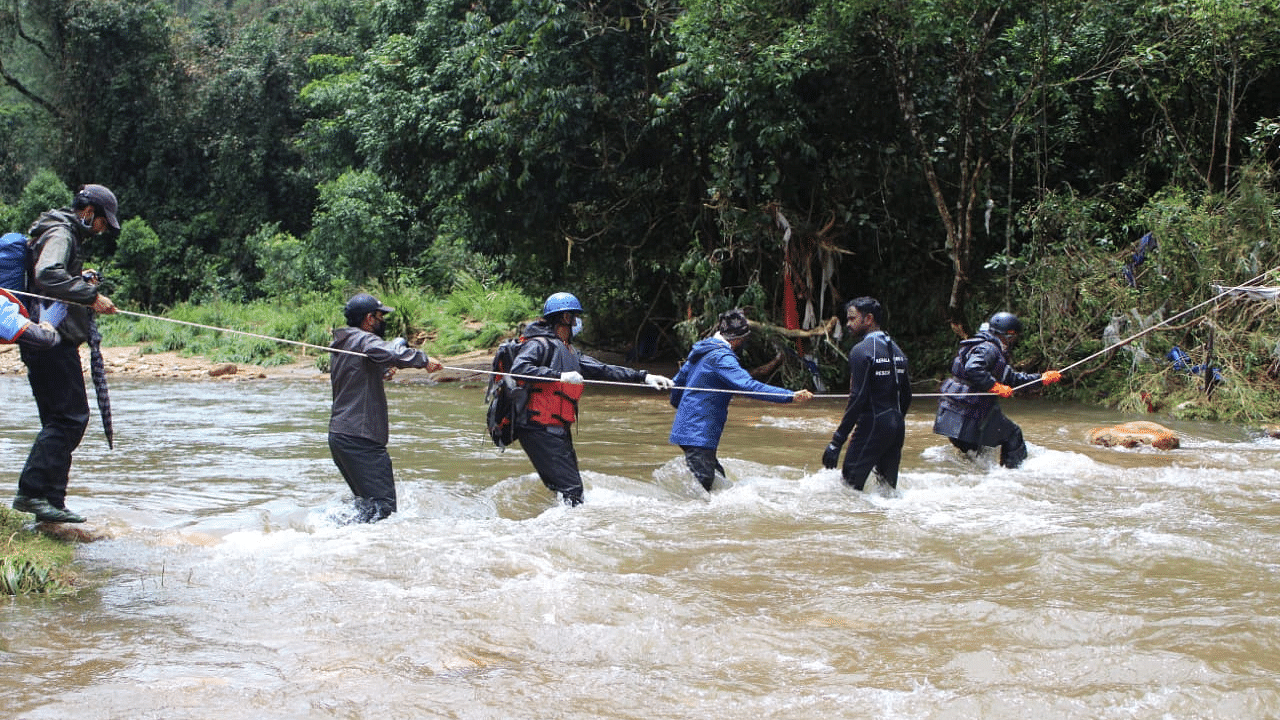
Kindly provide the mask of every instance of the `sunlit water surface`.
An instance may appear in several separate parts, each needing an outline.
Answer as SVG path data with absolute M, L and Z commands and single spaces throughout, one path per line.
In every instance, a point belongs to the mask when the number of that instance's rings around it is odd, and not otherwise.
M 389 387 L 401 512 L 377 525 L 343 526 L 349 497 L 324 444 L 330 392 L 326 382 L 176 382 L 114 379 L 116 448 L 108 451 L 96 415 L 76 459 L 69 502 L 104 539 L 78 549 L 85 590 L 74 600 L 8 599 L 0 626 L 0 687 L 7 716 L 26 719 L 177 718 L 678 718 L 728 720 L 774 718 L 1270 718 L 1280 716 L 1280 443 L 1223 425 L 1165 423 L 1183 435 L 1178 452 L 1107 450 L 1085 444 L 1088 428 L 1133 419 L 1096 409 L 1018 399 L 1004 404 L 1032 443 L 1029 462 L 1017 472 L 963 459 L 930 432 L 932 401 L 920 400 L 911 416 L 899 494 L 853 493 L 818 461 L 844 403 L 837 398 L 788 407 L 737 399 L 719 452 L 733 483 L 708 497 L 685 475 L 678 449 L 666 443 L 672 412 L 661 395 L 644 389 L 588 389 L 576 438 L 587 484 L 587 505 L 573 510 L 553 504 L 518 448 L 499 454 L 483 436 L 481 388 L 396 382 Z M 33 436 L 34 407 L 24 378 L 2 377 L 0 451 L 14 483 Z

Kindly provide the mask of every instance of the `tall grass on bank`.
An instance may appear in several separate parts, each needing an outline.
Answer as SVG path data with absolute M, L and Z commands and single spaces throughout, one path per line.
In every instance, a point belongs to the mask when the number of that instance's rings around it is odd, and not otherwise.
M 27 528 L 31 516 L 12 511 L 6 508 L 0 508 L 0 531 L 3 535 L 3 545 L 0 549 L 0 592 L 10 595 L 35 594 L 64 595 L 74 593 L 74 575 L 69 569 L 74 554 L 73 545 Z
M 536 315 L 536 302 L 512 285 L 504 283 L 488 290 L 470 277 L 462 276 L 448 295 L 439 297 L 396 286 L 380 286 L 342 291 L 317 292 L 245 302 L 218 301 L 196 305 L 184 303 L 167 310 L 160 317 L 222 329 L 228 329 L 322 347 L 330 345 L 333 329 L 346 324 L 341 310 L 349 296 L 360 290 L 368 291 L 396 310 L 387 319 L 386 337 L 407 337 L 413 345 L 422 345 L 432 356 L 451 355 L 491 347 L 514 330 L 518 323 Z M 112 314 L 99 319 L 106 345 L 141 345 L 144 353 L 172 352 L 204 356 L 212 361 L 275 366 L 313 357 L 322 369 L 327 368 L 329 354 L 322 350 L 155 319 Z
M 321 350 L 310 350 L 291 344 L 153 319 L 115 315 L 101 317 L 99 323 L 105 343 L 112 345 L 141 344 L 143 353 L 176 352 L 185 355 L 200 355 L 216 362 L 244 363 L 271 366 L 294 362 L 300 357 L 320 355 Z M 245 303 L 217 301 L 200 305 L 180 304 L 163 313 L 160 317 L 217 328 L 229 329 L 326 347 L 331 338 L 329 329 L 341 320 L 342 301 L 320 292 L 291 297 L 262 300 Z

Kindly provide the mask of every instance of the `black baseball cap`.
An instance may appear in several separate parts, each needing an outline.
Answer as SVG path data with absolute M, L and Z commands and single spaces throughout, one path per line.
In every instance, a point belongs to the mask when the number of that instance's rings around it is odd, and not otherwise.
M 394 309 L 385 305 L 375 297 L 367 293 L 358 293 L 350 298 L 344 307 L 344 315 L 350 325 L 357 326 L 367 314 L 374 312 L 393 313 Z
M 77 193 L 76 198 L 78 208 L 87 205 L 93 205 L 101 210 L 107 219 L 110 226 L 117 231 L 121 228 L 117 217 L 118 205 L 117 199 L 113 192 L 104 186 L 96 184 L 88 184 L 82 186 Z

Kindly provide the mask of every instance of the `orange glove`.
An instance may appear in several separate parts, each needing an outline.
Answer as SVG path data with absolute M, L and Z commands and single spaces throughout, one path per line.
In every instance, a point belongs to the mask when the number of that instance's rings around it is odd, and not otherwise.
M 989 391 L 1003 398 L 1009 398 L 1013 396 L 1014 392 L 1013 387 L 999 383 L 995 383 Z
M 1062 377 L 1060 372 L 1055 370 L 1048 370 L 1043 373 L 1041 377 L 1042 385 L 1047 386 L 1060 381 Z

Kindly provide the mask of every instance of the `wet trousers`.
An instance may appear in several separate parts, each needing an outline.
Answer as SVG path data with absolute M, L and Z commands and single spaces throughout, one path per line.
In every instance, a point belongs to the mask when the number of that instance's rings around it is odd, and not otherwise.
M 868 477 L 874 468 L 879 474 L 880 480 L 890 486 L 896 488 L 905 436 L 905 425 L 902 415 L 896 412 L 884 412 L 877 416 L 869 416 L 859 419 L 850 438 L 842 467 L 842 476 L 845 482 L 857 490 L 862 490 Z
M 725 470 L 718 461 L 715 448 L 681 445 L 685 457 L 686 465 L 705 490 L 711 491 L 716 476 L 725 477 Z
M 1020 427 L 1010 421 L 1002 437 L 996 443 L 1000 448 L 1000 465 L 1010 469 L 1018 468 L 1029 454 Z M 984 446 L 980 444 L 967 442 L 953 438 L 949 438 L 952 445 L 963 452 L 978 451 Z
M 1028 451 L 1020 427 L 1006 416 L 997 404 L 981 417 L 972 417 L 941 402 L 932 432 L 948 437 L 952 445 L 964 452 L 977 451 L 984 447 L 1000 447 L 1000 465 L 1011 469 L 1016 468 L 1026 459 Z
M 391 459 L 385 445 L 361 437 L 329 432 L 328 442 L 334 462 L 354 495 L 358 522 L 376 522 L 389 516 L 397 510 L 396 490 Z
M 522 448 L 531 461 L 541 480 L 548 489 L 562 497 L 570 506 L 582 505 L 584 492 L 576 454 L 569 428 L 563 427 L 539 427 L 523 426 L 519 428 L 518 440 Z
M 65 499 L 73 453 L 82 440 L 89 422 L 89 409 L 79 351 L 76 346 L 63 343 L 49 349 L 31 349 L 20 345 L 21 357 L 27 368 L 28 379 L 37 405 L 41 426 L 19 479 L 18 493 L 34 499 L 45 499 L 56 508 L 65 508 Z

